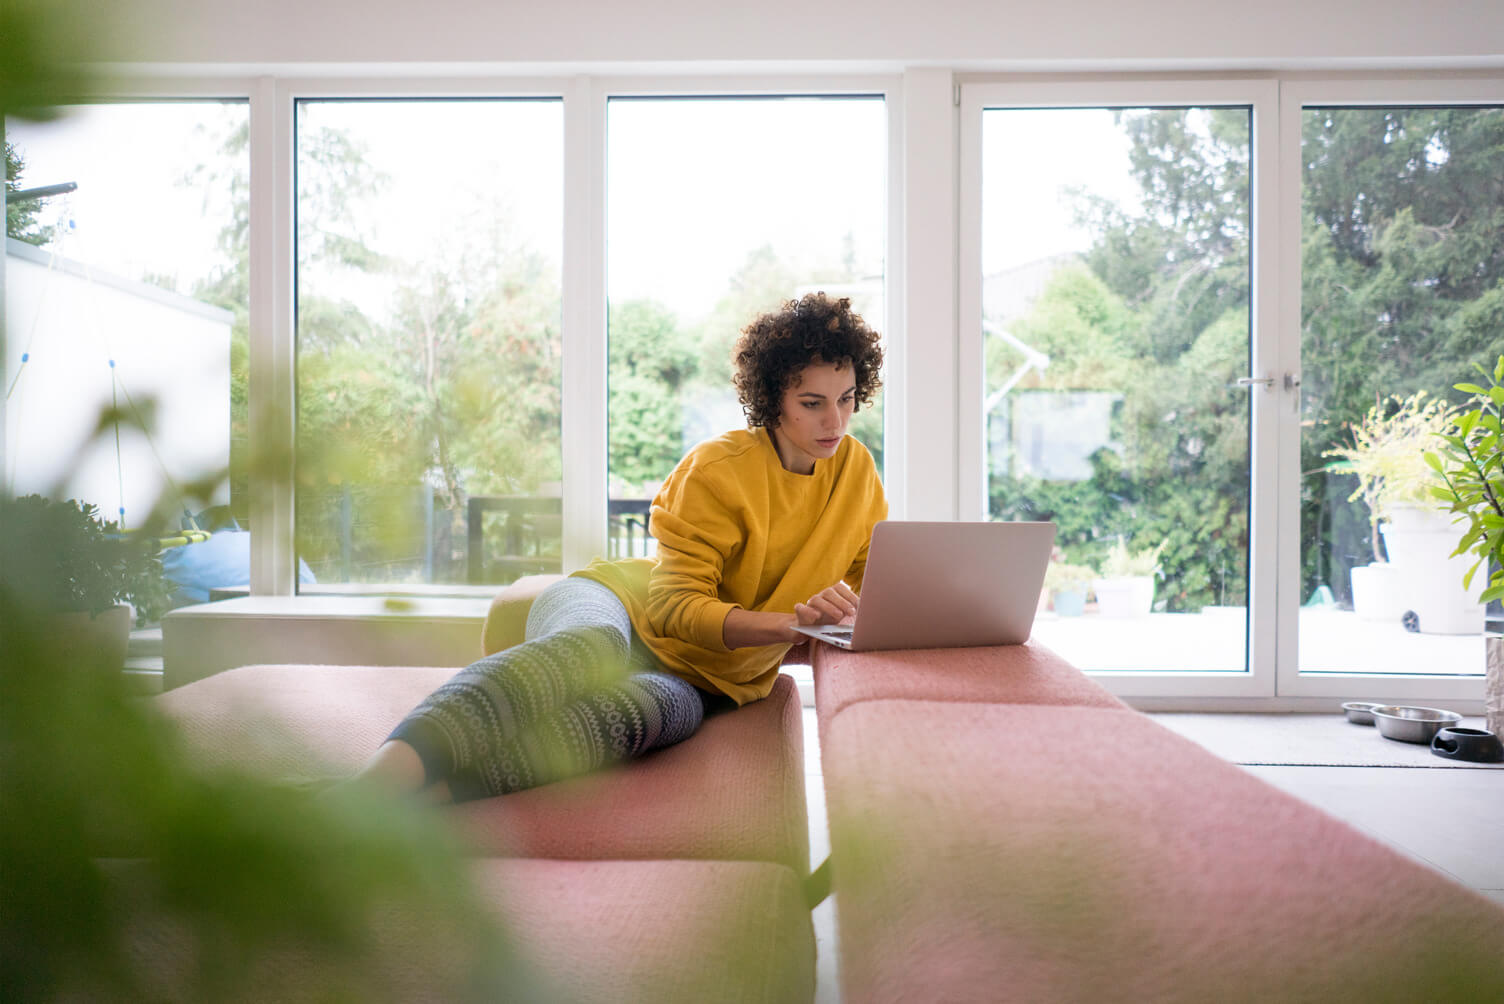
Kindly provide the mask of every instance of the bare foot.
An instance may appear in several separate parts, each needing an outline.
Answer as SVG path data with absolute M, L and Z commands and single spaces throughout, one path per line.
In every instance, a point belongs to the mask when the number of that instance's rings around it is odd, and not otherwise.
M 380 747 L 355 775 L 348 779 L 344 784 L 364 784 L 378 786 L 402 795 L 418 795 L 422 801 L 435 804 L 447 804 L 453 800 L 447 782 L 443 780 L 428 785 L 424 766 L 416 751 L 408 744 L 400 740 L 389 740 Z

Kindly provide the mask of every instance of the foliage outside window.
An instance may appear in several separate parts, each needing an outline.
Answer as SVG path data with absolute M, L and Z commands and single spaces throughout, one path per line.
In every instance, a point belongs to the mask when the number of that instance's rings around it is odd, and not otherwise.
M 876 98 L 613 99 L 609 114 L 609 468 L 612 498 L 647 500 L 693 444 L 746 424 L 731 383 L 731 348 L 742 328 L 757 316 L 813 289 L 847 297 L 873 328 L 883 332 L 886 199 L 884 103 Z M 853 416 L 849 432 L 867 446 L 882 470 L 883 416 L 880 397 Z M 769 155 L 768 150 L 804 150 L 839 135 L 840 149 L 821 163 Z
M 989 402 L 1018 420 L 1025 393 L 1096 394 L 1109 404 L 1080 478 L 1045 477 L 993 457 L 989 510 L 994 519 L 1054 519 L 1066 560 L 1098 567 L 1116 541 L 1127 540 L 1135 550 L 1157 548 L 1163 577 L 1155 607 L 1172 612 L 1195 612 L 1208 605 L 1246 605 L 1249 494 L 1247 397 L 1227 385 L 1247 372 L 1249 347 L 1249 112 L 1242 108 L 1219 109 L 1130 109 L 1109 113 L 1124 138 L 1134 197 L 1114 199 L 1084 188 L 1068 193 L 1077 225 L 1093 235 L 1087 250 L 1028 265 L 1045 276 L 1038 294 L 1004 320 L 992 312 L 1011 338 L 991 337 L 985 345 Z M 1036 432 L 1058 451 L 1068 440 L 1092 443 L 1079 426 L 1061 430 L 1045 423 Z M 1049 362 L 1031 369 L 1019 343 Z M 1017 126 L 1026 136 L 1024 120 L 992 119 L 1001 127 Z M 988 116 L 1020 116 L 1030 112 L 999 111 Z M 1038 199 L 1040 192 L 1014 194 L 1017 199 Z
M 1359 424 L 1377 401 L 1424 392 L 1438 408 L 1461 403 L 1465 396 L 1453 386 L 1471 377 L 1471 361 L 1497 358 L 1504 348 L 1504 175 L 1498 168 L 1504 153 L 1504 108 L 1308 108 L 1302 113 L 1303 209 L 1301 316 L 1302 389 L 1301 486 L 1302 596 L 1328 585 L 1342 603 L 1348 600 L 1348 569 L 1371 559 L 1369 511 L 1350 501 L 1355 478 L 1329 471 L 1323 456 L 1343 447 L 1349 425 Z

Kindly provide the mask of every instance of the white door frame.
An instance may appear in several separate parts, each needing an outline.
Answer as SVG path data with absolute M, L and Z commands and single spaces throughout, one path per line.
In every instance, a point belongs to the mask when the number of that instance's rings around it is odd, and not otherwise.
M 1126 698 L 1250 698 L 1275 696 L 1276 637 L 1258 626 L 1275 623 L 1276 588 L 1277 408 L 1287 399 L 1275 325 L 1279 315 L 1278 286 L 1265 278 L 1278 275 L 1278 84 L 1274 79 L 1249 77 L 1199 80 L 1138 78 L 1000 83 L 965 83 L 961 86 L 959 273 L 959 348 L 960 370 L 958 491 L 961 520 L 986 519 L 982 381 L 981 148 L 982 113 L 985 108 L 1205 106 L 1247 106 L 1252 109 L 1251 192 L 1251 376 L 1272 378 L 1271 385 L 1253 390 L 1251 427 L 1250 596 L 1247 673 L 1100 673 L 1093 676 L 1115 693 Z
M 1307 106 L 1387 106 L 1504 104 L 1504 75 L 1469 75 L 1456 79 L 1385 74 L 1362 77 L 1325 78 L 1317 75 L 1287 79 L 1280 87 L 1281 172 L 1280 185 L 1280 352 L 1288 372 L 1301 373 L 1301 299 L 1302 109 Z M 1296 393 L 1280 408 L 1281 475 L 1289 487 L 1280 494 L 1279 559 L 1290 589 L 1281 591 L 1278 615 L 1278 694 L 1291 697 L 1357 698 L 1386 701 L 1455 702 L 1449 706 L 1464 708 L 1482 700 L 1483 677 L 1346 673 L 1300 673 L 1298 639 L 1300 547 L 1300 403 Z M 1482 673 L 1482 643 L 1479 639 L 1479 669 Z

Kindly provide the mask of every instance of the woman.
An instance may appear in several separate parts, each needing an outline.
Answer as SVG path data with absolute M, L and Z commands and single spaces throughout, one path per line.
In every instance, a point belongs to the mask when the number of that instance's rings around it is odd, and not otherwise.
M 851 416 L 879 388 L 880 340 L 850 308 L 850 301 L 815 292 L 757 319 L 743 331 L 735 346 L 735 383 L 749 426 L 693 447 L 665 482 L 653 502 L 649 523 L 659 551 L 652 559 L 601 560 L 544 590 L 530 609 L 524 643 L 468 666 L 408 714 L 360 773 L 455 802 L 506 793 L 581 773 L 686 739 L 711 714 L 767 697 L 788 646 L 802 639 L 793 626 L 833 623 L 855 613 L 873 526 L 886 515 L 886 503 L 873 460 L 865 447 L 845 434 Z

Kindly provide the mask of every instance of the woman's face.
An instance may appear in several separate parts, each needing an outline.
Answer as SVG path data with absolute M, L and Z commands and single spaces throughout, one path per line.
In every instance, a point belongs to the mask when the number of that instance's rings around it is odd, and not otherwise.
M 817 363 L 806 367 L 792 386 L 785 390 L 781 401 L 778 425 L 770 430 L 785 470 L 803 474 L 812 473 L 816 459 L 832 457 L 840 445 L 855 407 L 855 376 L 853 367 L 831 363 Z

